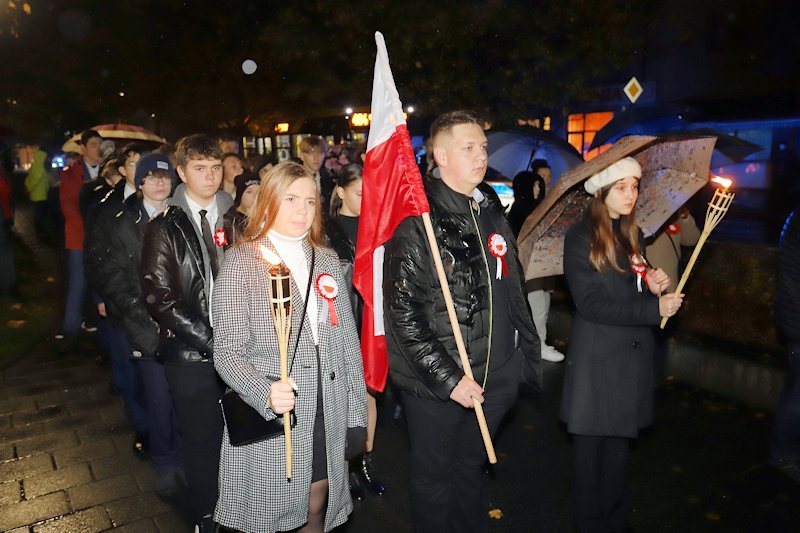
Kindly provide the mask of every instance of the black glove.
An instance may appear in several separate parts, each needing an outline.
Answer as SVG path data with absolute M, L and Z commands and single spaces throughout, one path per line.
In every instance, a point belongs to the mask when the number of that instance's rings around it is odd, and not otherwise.
M 364 427 L 347 427 L 345 454 L 345 459 L 349 461 L 364 453 L 367 436 L 367 429 Z

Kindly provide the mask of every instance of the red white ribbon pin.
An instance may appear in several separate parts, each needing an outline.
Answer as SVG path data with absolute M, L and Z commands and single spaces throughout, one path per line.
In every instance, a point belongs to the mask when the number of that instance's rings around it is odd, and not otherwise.
M 321 297 L 327 302 L 331 326 L 338 326 L 338 317 L 335 309 L 334 302 L 335 299 L 338 295 L 338 286 L 333 276 L 327 273 L 323 273 L 318 276 L 316 280 L 316 288 Z
M 646 284 L 647 268 L 647 261 L 640 255 L 632 252 L 629 257 L 632 271 L 637 274 L 637 287 L 639 292 L 643 292 L 642 283 Z
M 488 243 L 490 252 L 496 259 L 496 279 L 501 279 L 503 275 L 508 275 L 508 269 L 505 259 L 508 249 L 507 243 L 504 237 L 498 233 L 493 233 L 489 235 Z
M 228 243 L 226 235 L 224 229 L 220 228 L 215 231 L 214 235 L 214 239 L 216 246 L 221 247 L 227 245 Z
M 669 235 L 674 235 L 678 234 L 681 230 L 681 227 L 679 223 L 675 222 L 667 226 L 666 230 Z

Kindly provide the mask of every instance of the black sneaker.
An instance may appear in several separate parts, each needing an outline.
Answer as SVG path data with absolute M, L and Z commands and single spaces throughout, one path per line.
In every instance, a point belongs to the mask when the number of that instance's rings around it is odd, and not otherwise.
M 364 480 L 367 488 L 370 492 L 376 495 L 383 495 L 386 490 L 382 482 L 377 479 L 371 457 L 371 452 L 367 452 L 362 456 L 360 472 L 361 476 Z
M 98 330 L 95 324 L 84 322 L 81 323 L 81 327 L 82 331 L 89 333 L 94 333 Z

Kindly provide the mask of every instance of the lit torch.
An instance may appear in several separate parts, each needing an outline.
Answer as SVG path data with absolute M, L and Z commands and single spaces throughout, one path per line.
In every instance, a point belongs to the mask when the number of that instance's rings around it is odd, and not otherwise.
M 288 381 L 288 352 L 291 324 L 292 311 L 291 280 L 290 271 L 275 252 L 266 246 L 260 246 L 261 261 L 268 267 L 270 286 L 270 306 L 277 335 L 280 361 L 281 381 Z M 286 455 L 286 470 L 287 480 L 291 482 L 292 474 L 292 450 L 290 413 L 286 412 L 283 417 Z
M 716 190 L 711 200 L 708 205 L 703 229 L 691 257 L 676 289 L 675 293 L 680 293 L 686 283 L 697 258 L 704 244 L 711 232 L 719 223 L 727 212 L 735 194 L 729 191 L 732 184 L 732 180 L 715 176 L 711 181 L 720 185 Z M 660 326 L 663 330 L 669 318 L 669 317 L 663 317 Z

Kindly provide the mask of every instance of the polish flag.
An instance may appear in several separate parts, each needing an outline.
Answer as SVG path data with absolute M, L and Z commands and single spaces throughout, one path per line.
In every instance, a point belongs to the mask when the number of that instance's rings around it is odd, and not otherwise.
M 354 285 L 364 299 L 361 341 L 366 384 L 373 390 L 383 391 L 388 373 L 388 364 L 383 316 L 383 246 L 392 236 L 396 228 L 404 218 L 430 212 L 420 173 L 415 160 L 400 99 L 393 78 L 384 39 L 380 32 L 375 32 L 377 50 L 371 107 L 371 120 L 362 185 L 362 205 L 360 217 L 353 280 Z

